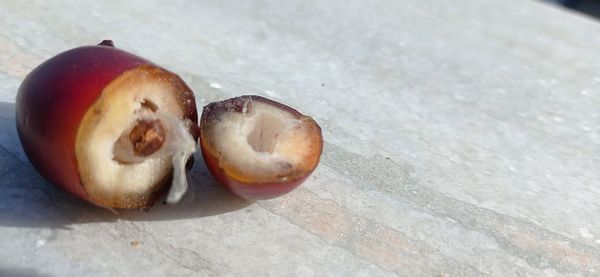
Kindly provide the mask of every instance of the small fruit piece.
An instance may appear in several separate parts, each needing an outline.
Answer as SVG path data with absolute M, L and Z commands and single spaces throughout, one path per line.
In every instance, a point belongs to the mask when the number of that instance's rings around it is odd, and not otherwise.
M 323 145 L 321 130 L 319 126 L 311 117 L 305 116 L 292 108 L 277 102 L 258 96 L 240 96 L 205 106 L 202 113 L 200 142 L 203 156 L 208 168 L 218 181 L 240 197 L 252 200 L 273 198 L 291 191 L 302 183 L 318 165 Z
M 176 201 L 186 189 L 185 163 L 194 151 L 197 138 L 197 113 L 194 96 L 191 90 L 177 75 L 155 65 L 144 59 L 113 47 L 112 41 L 105 41 L 97 46 L 80 47 L 62 53 L 41 64 L 28 75 L 19 88 L 16 103 L 17 129 L 24 149 L 33 166 L 48 180 L 80 198 L 107 208 L 147 208 L 151 206 L 160 192 L 168 188 L 173 179 L 169 200 Z

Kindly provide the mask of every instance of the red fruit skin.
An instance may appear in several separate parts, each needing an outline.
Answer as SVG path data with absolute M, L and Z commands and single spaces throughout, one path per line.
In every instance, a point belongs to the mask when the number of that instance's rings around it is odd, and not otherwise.
M 89 199 L 81 183 L 75 153 L 75 139 L 80 122 L 87 110 L 98 98 L 109 83 L 126 71 L 145 64 L 151 64 L 147 60 L 113 47 L 108 42 L 104 42 L 100 45 L 80 47 L 61 53 L 38 66 L 26 77 L 19 89 L 16 102 L 17 131 L 26 154 L 33 165 L 46 179 L 65 190 L 84 200 Z

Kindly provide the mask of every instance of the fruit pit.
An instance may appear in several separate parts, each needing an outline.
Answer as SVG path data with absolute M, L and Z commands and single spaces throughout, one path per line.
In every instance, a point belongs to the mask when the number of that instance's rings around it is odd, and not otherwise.
M 158 120 L 138 120 L 137 124 L 131 131 L 128 136 L 133 146 L 133 153 L 137 156 L 146 157 L 154 153 L 161 148 L 165 141 L 166 133 L 162 123 Z

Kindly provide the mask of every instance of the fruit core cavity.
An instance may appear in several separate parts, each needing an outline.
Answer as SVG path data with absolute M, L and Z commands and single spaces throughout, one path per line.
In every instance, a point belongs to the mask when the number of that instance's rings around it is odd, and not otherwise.
M 253 124 L 247 137 L 247 141 L 254 151 L 259 152 L 265 152 L 271 154 L 275 148 L 278 138 L 285 128 L 285 123 L 282 119 L 271 114 L 261 113 L 252 117 L 249 123 Z

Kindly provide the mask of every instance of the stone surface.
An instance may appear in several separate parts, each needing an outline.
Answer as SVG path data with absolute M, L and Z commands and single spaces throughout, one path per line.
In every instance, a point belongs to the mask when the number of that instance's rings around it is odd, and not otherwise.
M 575 276 L 600 274 L 600 79 L 600 23 L 538 2 L 521 0 L 449 1 L 255 1 L 93 1 L 37 1 L 31 2 L 0 1 L 0 102 L 0 193 L 0 276 L 245 276 L 249 275 L 470 276 Z M 116 214 L 82 203 L 50 185 L 33 170 L 20 147 L 14 125 L 14 100 L 19 83 L 34 66 L 64 50 L 109 38 L 114 40 L 117 46 L 145 57 L 180 74 L 195 91 L 199 105 L 242 94 L 259 94 L 286 103 L 314 117 L 322 126 L 326 143 L 321 165 L 302 187 L 281 198 L 253 203 L 240 200 L 218 186 L 200 161 L 189 175 L 191 189 L 178 206 L 158 205 L 148 212 L 133 211 Z

